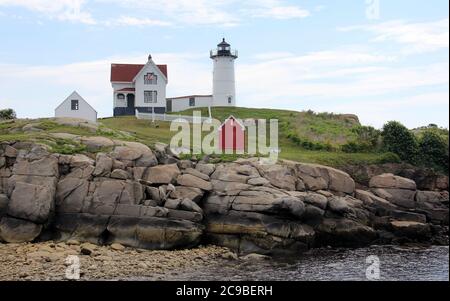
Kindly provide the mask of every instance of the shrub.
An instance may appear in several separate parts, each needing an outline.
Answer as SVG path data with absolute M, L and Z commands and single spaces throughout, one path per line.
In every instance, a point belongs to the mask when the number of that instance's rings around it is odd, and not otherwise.
M 425 131 L 420 139 L 419 144 L 420 160 L 423 165 L 434 167 L 440 169 L 448 170 L 449 166 L 449 153 L 448 142 L 434 131 Z
M 395 121 L 391 121 L 384 125 L 383 129 L 381 134 L 383 139 L 383 146 L 386 151 L 395 153 L 399 156 L 401 160 L 414 164 L 417 162 L 418 148 L 418 143 L 413 133 L 408 130 L 405 126 L 400 123 Z
M 16 114 L 14 110 L 9 108 L 10 109 L 6 109 L 0 110 L 0 120 L 5 120 L 16 119 Z

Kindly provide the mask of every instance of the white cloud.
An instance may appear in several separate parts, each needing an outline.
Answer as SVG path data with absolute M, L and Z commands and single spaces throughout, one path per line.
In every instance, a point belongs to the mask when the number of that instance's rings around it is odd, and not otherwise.
M 92 25 L 97 23 L 93 18 L 90 13 L 83 11 L 83 7 L 87 1 L 83 0 L 11 0 L 0 0 L 0 6 L 15 6 L 22 7 L 31 11 L 37 12 L 47 17 L 58 20 L 63 21 L 78 22 Z
M 283 20 L 288 19 L 303 18 L 310 15 L 309 11 L 296 5 L 287 5 L 281 0 L 249 0 L 245 1 L 231 0 L 166 0 L 162 1 L 150 0 L 96 0 L 95 4 L 108 9 L 114 6 L 120 10 L 127 9 L 127 16 L 109 16 L 103 19 L 94 17 L 87 9 L 93 1 L 83 0 L 0 0 L 0 6 L 12 6 L 20 7 L 37 12 L 46 17 L 63 21 L 79 22 L 84 24 L 110 26 L 118 23 L 123 26 L 165 26 L 169 24 L 188 25 L 212 25 L 226 27 L 236 26 L 250 17 L 255 18 L 267 18 Z
M 449 47 L 449 19 L 447 18 L 438 21 L 419 23 L 408 23 L 404 21 L 392 21 L 370 25 L 362 25 L 339 28 L 342 31 L 349 31 L 360 30 L 369 32 L 375 35 L 371 42 L 393 42 L 405 45 L 404 52 L 409 53 L 419 53 L 444 49 Z
M 311 15 L 310 11 L 296 5 L 290 5 L 286 4 L 282 1 L 278 0 L 248 0 L 244 2 L 243 1 L 242 6 L 239 10 L 245 17 L 260 18 L 267 18 L 283 20 L 294 19 L 299 19 L 307 17 Z
M 172 23 L 165 21 L 158 20 L 146 18 L 137 18 L 129 16 L 121 16 L 116 20 L 112 21 L 108 21 L 110 25 L 133 26 L 170 26 L 173 24 Z

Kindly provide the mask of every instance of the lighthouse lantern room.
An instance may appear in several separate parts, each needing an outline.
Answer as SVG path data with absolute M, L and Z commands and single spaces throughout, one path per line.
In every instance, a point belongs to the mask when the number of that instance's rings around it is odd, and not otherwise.
M 236 100 L 234 61 L 238 58 L 238 54 L 236 50 L 232 50 L 230 44 L 223 39 L 222 42 L 217 45 L 217 49 L 211 50 L 210 57 L 213 61 L 213 102 L 212 106 L 236 106 Z

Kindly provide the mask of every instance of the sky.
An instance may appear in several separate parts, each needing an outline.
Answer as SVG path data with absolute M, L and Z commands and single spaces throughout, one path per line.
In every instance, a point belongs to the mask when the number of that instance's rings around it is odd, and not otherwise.
M 237 105 L 243 107 L 269 108 L 357 114 L 363 124 L 380 128 L 386 121 L 397 120 L 412 128 L 432 123 L 449 128 L 449 0 L 315 0 L 119 0 L 0 0 L 0 108 L 13 107 L 20 118 L 50 117 L 59 103 L 76 89 L 98 112 L 100 117 L 112 116 L 112 89 L 109 80 L 111 63 L 145 63 L 150 52 L 156 64 L 167 64 L 169 72 L 168 97 L 196 94 L 212 94 L 212 63 L 208 54 L 224 36 L 239 53 L 236 65 Z

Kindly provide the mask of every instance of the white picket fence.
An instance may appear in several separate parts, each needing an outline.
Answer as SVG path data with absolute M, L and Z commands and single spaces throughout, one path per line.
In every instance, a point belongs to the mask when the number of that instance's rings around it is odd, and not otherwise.
M 195 121 L 193 116 L 177 115 L 160 114 L 154 113 L 142 113 L 137 111 L 139 110 L 136 110 L 136 118 L 139 119 L 149 120 L 156 121 L 169 121 L 167 122 L 178 120 L 185 120 L 190 123 L 191 123 L 197 122 L 202 123 L 210 120 L 210 118 L 208 117 L 195 118 Z

